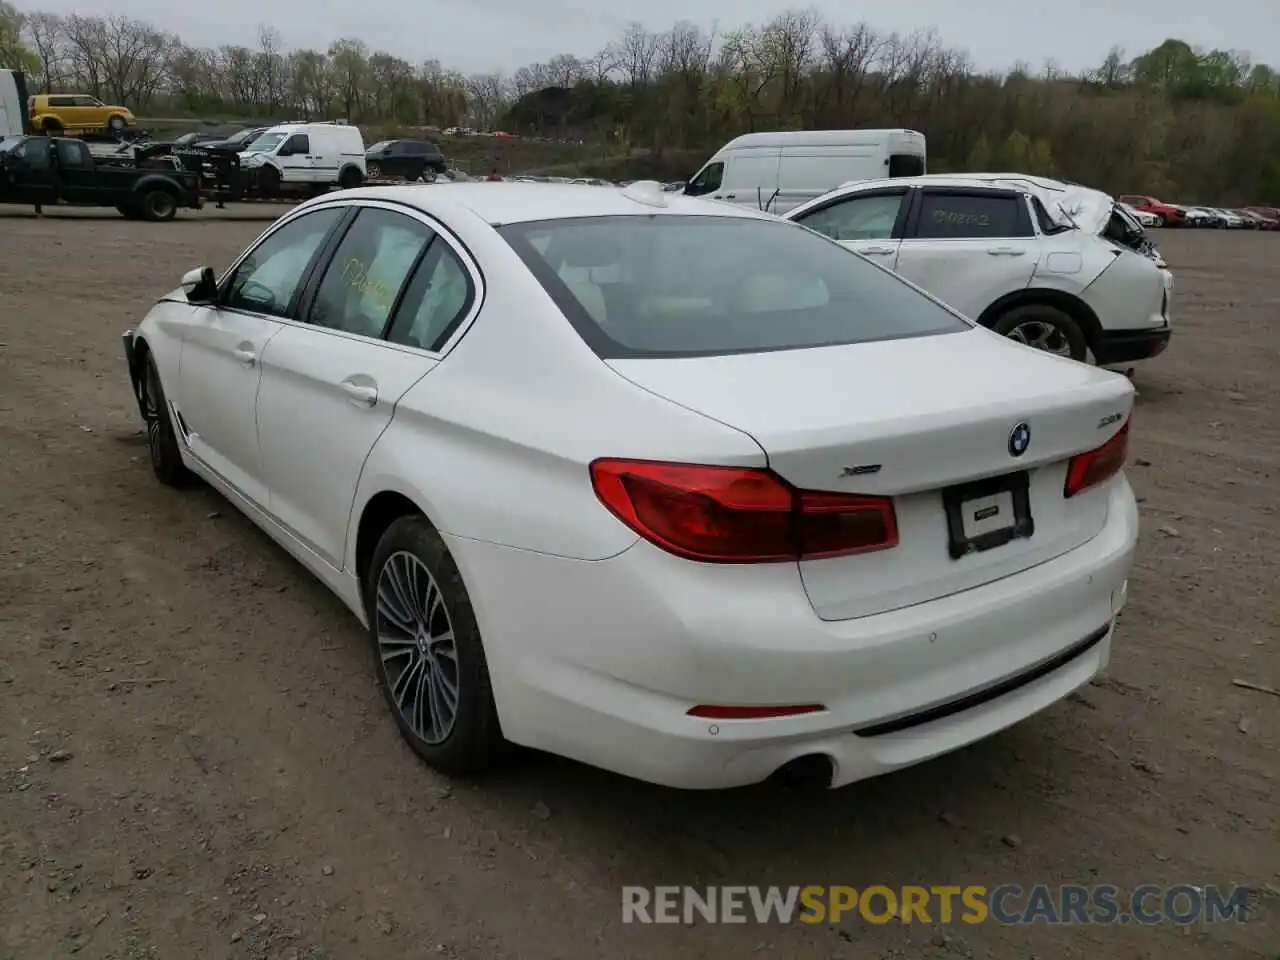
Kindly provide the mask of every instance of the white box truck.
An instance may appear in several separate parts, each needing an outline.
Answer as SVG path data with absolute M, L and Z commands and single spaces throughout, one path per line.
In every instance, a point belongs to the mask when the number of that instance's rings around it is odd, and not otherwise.
M 685 184 L 684 193 L 765 209 L 777 215 L 851 181 L 926 174 L 926 144 L 924 134 L 907 129 L 876 129 L 872 130 L 839 130 L 764 132 L 741 135 L 725 145 Z
M 21 71 L 9 69 L 0 69 L 0 139 L 31 133 L 28 108 L 28 94 L 24 75 Z

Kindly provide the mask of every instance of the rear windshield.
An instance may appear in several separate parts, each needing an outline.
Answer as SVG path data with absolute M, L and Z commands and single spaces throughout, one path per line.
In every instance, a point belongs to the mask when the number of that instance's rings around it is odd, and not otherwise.
M 969 329 L 964 321 L 883 268 L 796 224 L 751 218 L 659 215 L 563 219 L 506 225 L 498 228 L 590 346 L 604 358 L 701 356 L 805 348 L 950 333 Z

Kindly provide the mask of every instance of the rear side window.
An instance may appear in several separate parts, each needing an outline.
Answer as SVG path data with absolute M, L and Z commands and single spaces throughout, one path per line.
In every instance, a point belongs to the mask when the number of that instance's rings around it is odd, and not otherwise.
M 606 358 L 703 356 L 836 345 L 956 332 L 969 328 L 965 322 L 894 275 L 824 238 L 787 222 L 752 218 L 660 215 L 568 219 L 508 225 L 499 229 L 594 351 Z
M 436 239 L 409 284 L 388 336 L 390 341 L 426 350 L 439 350 L 465 316 L 475 297 L 474 285 L 469 274 L 450 246 L 440 239 Z
M 1056 221 L 1051 216 L 1046 208 L 1039 198 L 1032 196 L 1031 201 L 1038 225 L 1042 234 L 1047 236 L 1065 232 L 1072 229 L 1070 225 Z
M 922 194 L 915 235 L 917 239 L 1011 238 L 1031 236 L 1031 231 L 1023 200 L 1017 195 L 1001 193 L 964 193 L 926 192 Z
M 312 324 L 374 338 L 381 338 L 411 271 L 434 236 L 433 232 L 421 222 L 395 212 L 376 208 L 363 208 L 339 244 L 319 286 L 307 319 Z

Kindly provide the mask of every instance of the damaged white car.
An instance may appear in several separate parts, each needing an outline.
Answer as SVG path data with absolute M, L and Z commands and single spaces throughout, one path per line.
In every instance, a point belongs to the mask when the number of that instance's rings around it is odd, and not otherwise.
M 1125 367 L 1164 352 L 1171 336 L 1169 317 L 1173 277 L 1141 226 L 1104 192 L 1058 181 L 1009 173 L 934 175 L 850 183 L 788 212 L 784 217 L 822 233 L 900 275 L 985 326 L 1029 346 L 1085 362 L 1091 356 L 1100 366 Z

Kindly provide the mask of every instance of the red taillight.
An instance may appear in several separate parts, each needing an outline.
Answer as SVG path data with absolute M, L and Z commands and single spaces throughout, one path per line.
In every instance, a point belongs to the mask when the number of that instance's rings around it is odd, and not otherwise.
M 1068 498 L 1108 480 L 1121 470 L 1126 460 L 1130 421 L 1126 421 L 1118 432 L 1103 445 L 1091 451 L 1077 455 L 1070 460 L 1064 488 L 1064 497 Z
M 687 712 L 687 716 L 704 719 L 721 720 L 770 719 L 804 715 L 824 711 L 825 707 L 814 704 L 789 706 L 723 706 L 701 705 L 690 708 Z
M 798 490 L 768 470 L 624 460 L 600 459 L 590 465 L 593 487 L 601 502 L 631 529 L 664 550 L 689 559 L 707 562 L 733 563 L 795 561 L 848 555 L 894 547 L 898 542 L 896 518 L 891 498 Z

